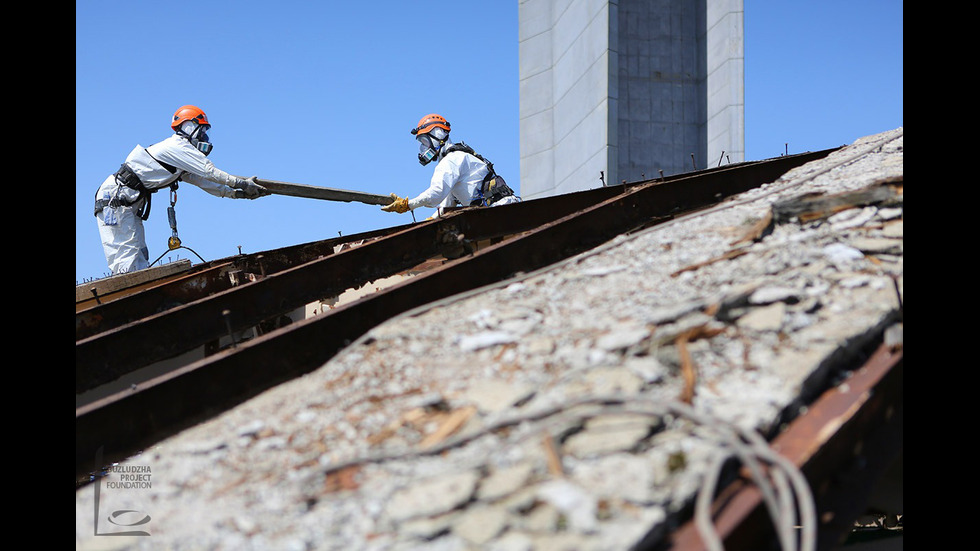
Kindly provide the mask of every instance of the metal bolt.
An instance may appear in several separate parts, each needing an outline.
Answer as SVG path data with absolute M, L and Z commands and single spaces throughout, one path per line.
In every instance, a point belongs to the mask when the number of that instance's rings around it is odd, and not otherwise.
M 237 344 L 234 337 L 230 320 L 230 310 L 226 309 L 222 311 L 222 315 L 225 321 L 228 332 L 228 334 L 232 344 L 232 347 L 236 347 Z
M 903 302 L 901 292 L 898 281 L 898 275 L 892 275 L 891 277 L 893 284 L 894 289 L 896 296 L 898 302 L 900 315 L 904 318 Z

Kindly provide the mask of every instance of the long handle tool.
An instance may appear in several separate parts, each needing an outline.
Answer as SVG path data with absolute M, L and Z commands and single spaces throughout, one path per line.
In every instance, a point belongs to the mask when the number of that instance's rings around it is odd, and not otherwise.
M 383 195 L 354 191 L 322 187 L 257 178 L 255 182 L 274 194 L 306 198 L 320 199 L 333 201 L 348 202 L 354 201 L 368 204 L 385 206 L 390 204 L 394 200 L 388 195 Z

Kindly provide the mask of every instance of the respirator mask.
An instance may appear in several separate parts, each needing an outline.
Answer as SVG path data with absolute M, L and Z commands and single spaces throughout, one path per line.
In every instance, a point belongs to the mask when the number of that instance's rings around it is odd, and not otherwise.
M 437 127 L 425 134 L 417 135 L 416 139 L 420 143 L 418 156 L 420 164 L 426 165 L 438 156 L 440 150 L 448 137 L 448 132 L 441 128 Z

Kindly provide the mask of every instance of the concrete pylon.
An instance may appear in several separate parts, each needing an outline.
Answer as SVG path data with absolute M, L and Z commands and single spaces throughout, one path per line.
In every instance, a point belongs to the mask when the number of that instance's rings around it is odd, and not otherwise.
M 519 46 L 521 166 L 520 195 L 529 199 L 594 188 L 602 185 L 671 175 L 744 160 L 744 61 L 742 0 L 519 0 Z

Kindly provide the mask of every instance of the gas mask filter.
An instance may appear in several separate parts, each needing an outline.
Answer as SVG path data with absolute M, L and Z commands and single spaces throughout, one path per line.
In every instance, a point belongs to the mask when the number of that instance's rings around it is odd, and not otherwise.
M 200 124 L 190 121 L 186 121 L 181 126 L 181 133 L 188 137 L 192 145 L 200 151 L 206 156 L 212 151 L 213 146 L 210 142 L 210 138 L 208 132 L 210 129 L 210 125 L 204 124 Z
M 418 158 L 421 165 L 425 166 L 438 156 L 440 150 L 448 137 L 448 132 L 441 128 L 436 127 L 431 132 L 424 134 L 419 134 L 416 138 L 420 145 Z

